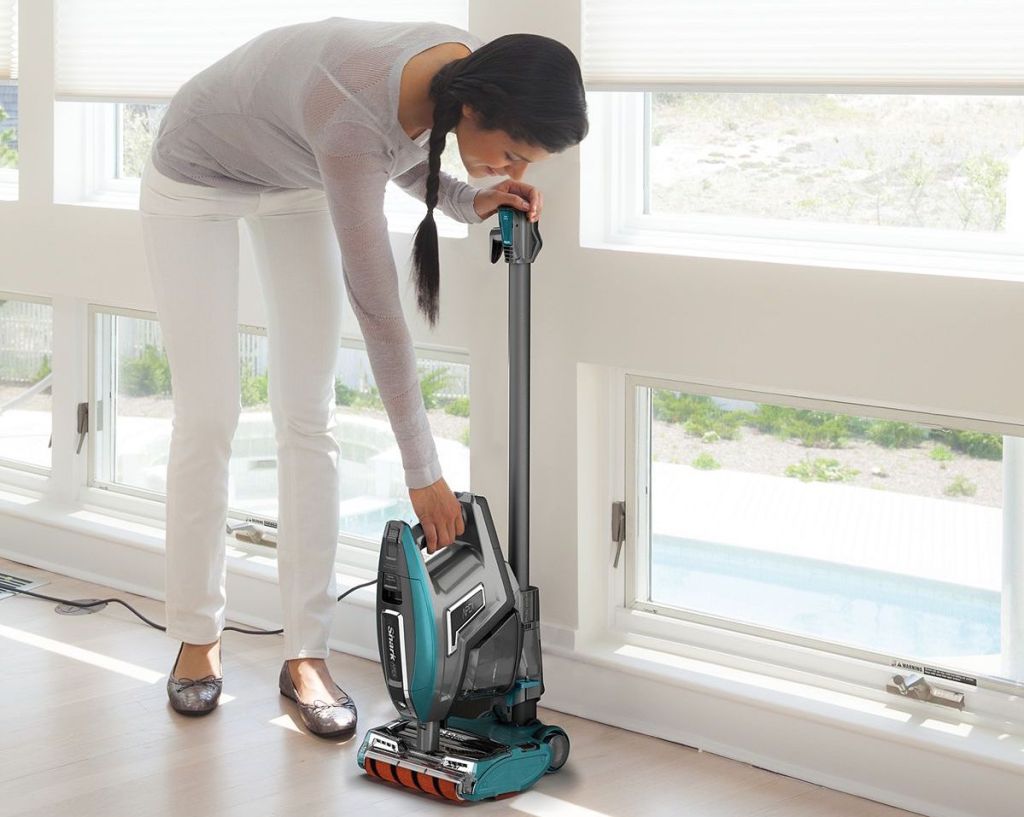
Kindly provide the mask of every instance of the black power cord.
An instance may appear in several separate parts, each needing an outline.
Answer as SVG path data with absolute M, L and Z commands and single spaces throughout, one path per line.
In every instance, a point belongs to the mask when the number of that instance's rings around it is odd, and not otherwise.
M 117 598 L 103 599 L 98 599 L 87 602 L 81 602 L 62 599 L 6 586 L 0 587 L 0 591 L 17 593 L 74 607 L 86 608 L 113 603 L 121 604 L 148 625 L 158 630 L 166 632 L 166 627 L 159 625 L 147 618 L 125 602 Z M 275 635 L 284 633 L 283 628 L 272 630 L 265 630 L 245 629 L 232 626 L 225 626 L 222 630 L 229 630 L 252 635 Z M 377 579 L 353 587 L 338 596 L 337 603 L 356 590 L 376 584 Z

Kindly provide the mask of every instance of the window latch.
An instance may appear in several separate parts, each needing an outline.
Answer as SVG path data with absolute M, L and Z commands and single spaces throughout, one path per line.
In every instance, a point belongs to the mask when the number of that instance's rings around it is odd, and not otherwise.
M 923 675 L 916 673 L 903 675 L 899 674 L 894 675 L 886 687 L 887 692 L 914 699 L 942 705 L 960 710 L 964 709 L 964 693 L 933 686 L 928 683 Z
M 233 524 L 229 521 L 226 526 L 226 533 L 233 535 L 235 539 L 253 544 L 276 546 L 277 542 L 277 534 L 276 529 L 253 519 Z
M 89 421 L 88 402 L 78 403 L 77 410 L 77 432 L 79 436 L 76 454 L 81 453 L 82 446 L 89 427 Z
M 625 538 L 626 521 L 624 501 L 616 501 L 612 503 L 611 526 L 612 541 L 617 545 L 613 566 L 617 569 L 619 562 Z

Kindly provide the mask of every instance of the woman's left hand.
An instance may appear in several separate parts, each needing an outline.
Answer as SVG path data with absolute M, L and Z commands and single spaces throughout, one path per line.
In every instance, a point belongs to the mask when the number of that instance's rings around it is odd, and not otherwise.
M 530 222 L 539 220 L 543 204 L 543 197 L 538 189 L 526 183 L 512 180 L 506 180 L 491 187 L 482 189 L 476 194 L 473 204 L 475 210 L 482 219 L 486 219 L 495 214 L 501 205 L 509 205 L 528 213 Z

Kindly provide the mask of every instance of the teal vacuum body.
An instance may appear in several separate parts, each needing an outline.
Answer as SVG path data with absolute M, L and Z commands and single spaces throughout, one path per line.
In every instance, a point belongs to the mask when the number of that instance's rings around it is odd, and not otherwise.
M 510 396 L 509 463 L 509 561 L 503 556 L 486 498 L 469 493 L 458 494 L 465 530 L 454 544 L 425 559 L 422 527 L 401 521 L 388 522 L 382 540 L 378 571 L 377 619 L 378 643 L 385 682 L 399 718 L 367 732 L 358 754 L 358 763 L 370 776 L 452 801 L 472 801 L 509 796 L 527 789 L 545 774 L 562 768 L 569 754 L 569 738 L 560 727 L 542 724 L 536 717 L 537 703 L 544 691 L 541 655 L 538 588 L 529 585 L 529 432 L 530 266 L 542 246 L 538 226 L 516 209 L 500 207 L 498 228 L 491 230 L 491 261 L 503 258 L 509 265 L 509 390 Z

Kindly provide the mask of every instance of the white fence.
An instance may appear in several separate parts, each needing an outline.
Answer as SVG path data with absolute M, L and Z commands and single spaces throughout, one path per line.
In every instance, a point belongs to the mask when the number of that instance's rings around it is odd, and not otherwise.
M 0 382 L 11 384 L 30 384 L 36 382 L 45 363 L 52 359 L 52 309 L 51 305 L 22 301 L 9 300 L 0 302 Z

